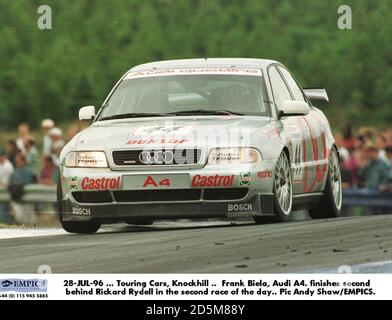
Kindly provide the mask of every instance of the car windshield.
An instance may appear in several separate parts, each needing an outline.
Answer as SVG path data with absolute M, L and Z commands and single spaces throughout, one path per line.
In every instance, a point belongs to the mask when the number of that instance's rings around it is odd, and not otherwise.
M 162 76 L 145 77 L 130 79 L 125 78 L 116 89 L 104 107 L 99 116 L 99 120 L 155 115 L 163 116 L 167 115 L 220 114 L 230 114 L 270 116 L 270 107 L 266 97 L 262 76 L 246 75 L 199 74 L 195 75 L 184 75 Z

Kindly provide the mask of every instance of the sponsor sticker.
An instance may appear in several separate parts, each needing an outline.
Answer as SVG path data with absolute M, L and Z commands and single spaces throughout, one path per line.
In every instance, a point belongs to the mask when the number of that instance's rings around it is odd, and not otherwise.
M 272 178 L 273 174 L 272 175 L 272 171 L 259 171 L 261 172 L 257 172 L 257 177 L 261 179 L 270 178 Z
M 252 211 L 252 203 L 240 203 L 238 204 L 229 204 L 228 207 L 228 212 L 237 212 Z
M 0 292 L 14 291 L 15 292 L 47 292 L 48 281 L 44 279 L 0 279 Z
M 85 216 L 91 216 L 91 209 L 89 208 L 73 207 L 72 208 L 72 212 L 74 215 Z
M 192 131 L 196 125 L 196 123 L 186 123 L 182 124 L 170 123 L 162 123 L 164 124 L 150 125 L 142 125 L 138 127 L 131 133 L 130 138 L 137 136 L 156 136 L 173 135 L 180 136 L 189 135 Z
M 251 173 L 249 172 L 245 172 L 247 173 L 241 173 L 240 176 L 240 186 L 250 186 L 251 184 Z
M 75 176 L 71 176 L 73 177 L 69 177 L 69 186 L 72 192 L 73 191 L 77 191 L 78 189 L 78 178 Z
M 170 139 L 172 138 L 164 139 L 154 139 L 150 138 L 148 139 L 132 139 L 130 140 L 125 144 L 130 145 L 142 145 L 161 144 L 183 144 L 189 142 L 189 140 L 185 139 L 175 139 L 177 138 Z
M 211 176 L 195 175 L 192 180 L 192 187 L 229 187 L 233 185 L 234 177 L 234 175 L 219 175 Z
M 82 182 L 81 183 L 81 188 L 84 190 L 116 190 L 120 188 L 120 184 L 121 178 L 119 175 L 119 177 L 111 178 L 101 177 L 103 178 L 91 178 L 87 177 L 83 178 Z
M 224 74 L 239 75 L 262 76 L 261 70 L 257 69 L 250 69 L 230 67 L 202 67 L 200 68 L 194 68 L 172 69 L 156 69 L 144 71 L 140 71 L 130 72 L 126 75 L 125 79 L 143 78 L 148 77 L 160 76 L 181 75 L 204 74 L 219 74 L 226 75 Z

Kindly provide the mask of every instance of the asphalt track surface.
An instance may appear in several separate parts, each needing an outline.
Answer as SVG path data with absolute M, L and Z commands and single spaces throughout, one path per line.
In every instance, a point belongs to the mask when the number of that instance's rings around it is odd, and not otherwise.
M 0 273 L 36 273 L 39 265 L 49 265 L 54 273 L 262 273 L 317 272 L 317 270 L 334 270 L 342 265 L 357 265 L 377 262 L 382 263 L 392 260 L 392 216 L 381 216 L 355 217 L 324 220 L 310 220 L 286 223 L 271 223 L 260 225 L 249 223 L 205 222 L 159 222 L 151 226 L 130 226 L 119 224 L 106 227 L 93 235 L 66 234 L 6 239 L 0 240 Z

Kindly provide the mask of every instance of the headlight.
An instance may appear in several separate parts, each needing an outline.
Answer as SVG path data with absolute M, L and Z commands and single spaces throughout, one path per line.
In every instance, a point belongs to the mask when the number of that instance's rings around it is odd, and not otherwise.
M 64 165 L 67 167 L 75 167 L 96 168 L 104 168 L 108 167 L 105 153 L 102 151 L 83 151 L 81 152 L 71 152 L 67 154 Z
M 208 164 L 231 164 L 250 163 L 254 163 L 258 161 L 261 157 L 260 153 L 256 149 L 248 148 L 237 147 L 235 148 L 221 148 L 211 149 L 208 160 Z

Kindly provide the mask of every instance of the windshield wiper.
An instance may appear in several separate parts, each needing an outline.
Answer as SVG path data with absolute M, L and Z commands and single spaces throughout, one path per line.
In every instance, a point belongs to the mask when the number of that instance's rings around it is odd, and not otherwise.
M 175 115 L 241 115 L 241 116 L 245 114 L 241 113 L 240 113 L 228 110 L 209 110 L 201 109 L 197 109 L 195 110 L 185 110 L 168 113 L 168 114 Z
M 106 120 L 121 119 L 131 118 L 150 117 L 157 117 L 164 116 L 167 114 L 159 113 L 123 113 L 125 114 L 120 114 L 104 117 L 99 119 L 98 121 Z

